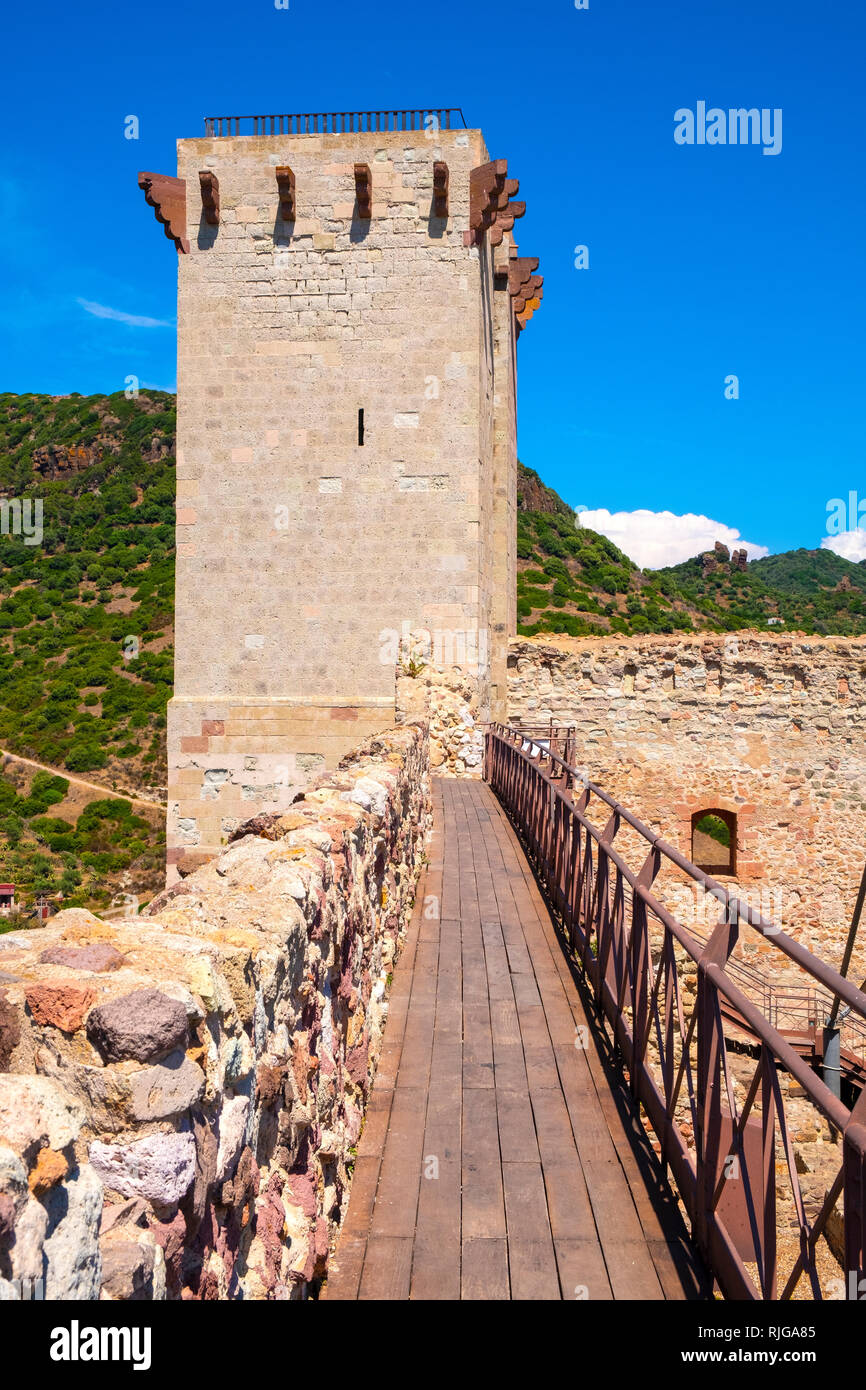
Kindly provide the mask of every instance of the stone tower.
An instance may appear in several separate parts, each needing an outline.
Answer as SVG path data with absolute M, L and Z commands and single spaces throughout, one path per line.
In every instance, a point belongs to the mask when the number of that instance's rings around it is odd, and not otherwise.
M 366 736 L 394 724 L 397 639 L 422 629 L 433 635 L 438 659 L 460 668 L 473 681 L 473 715 L 479 723 L 504 714 L 507 638 L 515 632 L 516 494 L 516 337 L 541 298 L 537 261 L 518 257 L 511 228 L 523 211 L 504 160 L 490 160 L 480 131 L 456 128 L 455 113 L 444 111 L 250 118 L 253 134 L 242 133 L 241 118 L 214 118 L 205 138 L 178 141 L 178 177 L 142 173 L 138 181 L 178 253 L 177 567 L 175 693 L 168 712 L 168 880 L 184 855 L 195 862 L 215 854 L 238 823 L 261 811 L 283 809 L 306 782 Z

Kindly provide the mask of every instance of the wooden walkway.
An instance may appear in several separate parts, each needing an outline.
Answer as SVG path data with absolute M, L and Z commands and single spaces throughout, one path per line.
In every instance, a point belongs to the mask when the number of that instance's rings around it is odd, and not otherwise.
M 679 1299 L 711 1296 L 673 1197 L 594 1027 L 590 1024 L 554 927 L 514 832 L 491 790 L 482 782 L 436 779 L 434 841 L 405 946 L 394 973 L 383 1050 L 358 1148 L 348 1211 L 323 1297 L 333 1299 Z M 588 1028 L 589 1046 L 575 1046 L 582 1029 Z

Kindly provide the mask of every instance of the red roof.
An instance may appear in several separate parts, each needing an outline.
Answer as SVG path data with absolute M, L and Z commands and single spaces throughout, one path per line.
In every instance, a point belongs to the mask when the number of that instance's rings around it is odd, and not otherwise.
M 13 884 L 0 884 L 0 894 L 6 895 L 10 894 L 14 895 L 15 888 Z

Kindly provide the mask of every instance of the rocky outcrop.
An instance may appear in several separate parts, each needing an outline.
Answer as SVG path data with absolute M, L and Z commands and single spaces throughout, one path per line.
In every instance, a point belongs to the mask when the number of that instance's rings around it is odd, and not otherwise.
M 518 511 L 563 515 L 570 518 L 573 514 L 572 509 L 566 505 L 554 490 L 545 485 L 535 472 L 523 466 L 519 466 L 517 496 Z
M 51 444 L 34 448 L 32 456 L 33 472 L 46 479 L 55 479 L 74 472 L 80 472 L 101 460 L 105 452 L 104 445 L 96 443 L 92 445 L 69 445 Z M 115 446 L 110 452 L 119 453 L 119 447 Z
M 50 444 L 34 447 L 32 454 L 32 471 L 43 479 L 53 480 L 84 470 L 106 457 L 119 455 L 122 447 L 120 438 L 107 434 L 98 437 L 91 445 Z M 137 446 L 142 458 L 151 463 L 172 454 L 174 446 L 174 440 L 161 434 L 155 434 L 149 443 L 143 441 Z
M 719 571 L 746 571 L 748 563 L 748 551 L 744 548 L 732 551 L 723 543 L 716 540 L 713 551 L 707 552 L 700 557 L 702 568 L 702 574 L 704 578 Z
M 428 736 L 422 724 L 407 724 L 368 741 L 312 785 L 287 813 L 242 828 L 219 858 L 189 874 L 141 917 L 107 924 L 81 909 L 60 912 L 46 927 L 0 936 L 0 1297 L 15 1297 L 21 1281 L 44 1279 L 45 1297 L 78 1299 L 297 1298 L 316 1288 L 346 1207 L 352 1166 L 387 1011 L 387 984 L 409 915 L 430 819 Z

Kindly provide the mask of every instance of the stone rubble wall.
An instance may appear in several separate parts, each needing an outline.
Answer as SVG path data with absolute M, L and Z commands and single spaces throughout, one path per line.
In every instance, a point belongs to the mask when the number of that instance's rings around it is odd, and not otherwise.
M 737 877 L 717 876 L 738 886 L 748 900 L 818 954 L 838 967 L 866 855 L 866 639 L 747 632 L 725 635 L 521 639 L 511 642 L 509 658 L 509 720 L 528 728 L 553 722 L 575 728 L 578 760 L 585 773 L 691 858 L 693 814 L 713 807 L 737 814 Z M 694 908 L 695 924 L 708 933 L 718 918 L 718 905 L 704 897 Z M 770 943 L 752 932 L 743 943 L 767 967 L 775 954 Z M 862 933 L 851 974 L 866 975 L 866 933 Z M 692 921 L 685 898 L 672 903 L 683 921 Z
M 484 727 L 479 721 L 480 694 L 476 666 L 470 661 L 459 667 L 439 661 L 429 631 L 418 629 L 401 640 L 396 673 L 396 715 L 398 723 L 422 719 L 430 729 L 430 767 L 439 775 L 480 779 L 483 771 Z
M 0 936 L 0 1298 L 16 1298 L 42 1278 L 47 1299 L 299 1298 L 316 1289 L 346 1209 L 353 1159 L 380 1050 L 390 975 L 409 918 L 431 819 L 428 734 L 424 724 L 407 724 L 367 740 L 283 813 L 263 814 L 241 827 L 219 857 L 168 889 L 139 918 L 107 924 L 82 910 L 61 911 L 46 927 Z

